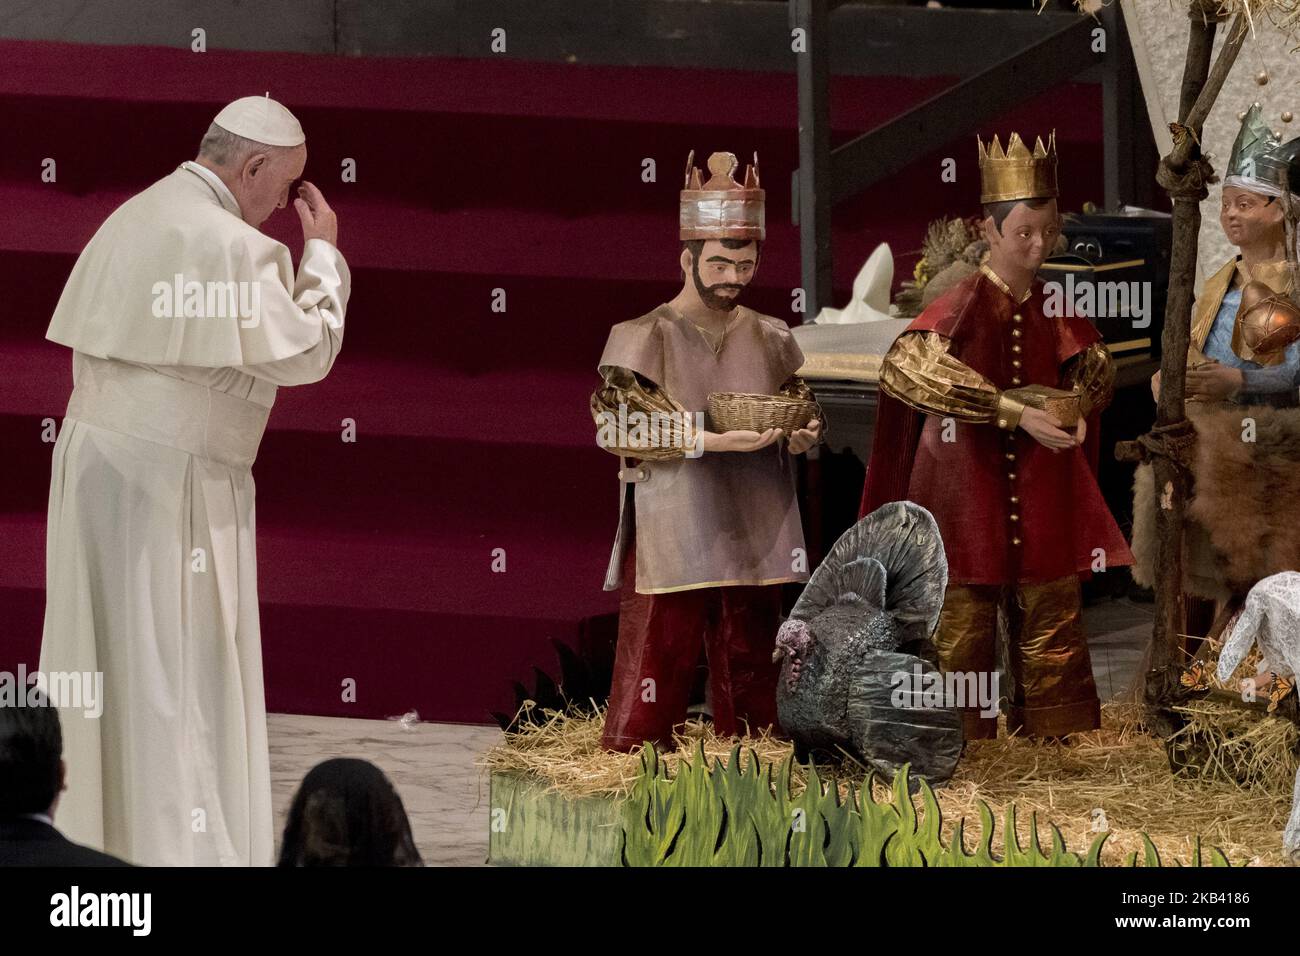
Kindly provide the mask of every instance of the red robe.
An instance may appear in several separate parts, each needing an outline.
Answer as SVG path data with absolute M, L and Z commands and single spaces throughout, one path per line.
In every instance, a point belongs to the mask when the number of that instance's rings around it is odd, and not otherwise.
M 1132 555 L 1100 492 L 1095 477 L 1099 411 L 1088 418 L 1088 439 L 1083 447 L 1054 453 L 1018 429 L 1008 448 L 1008 433 L 991 423 L 955 423 L 955 441 L 944 442 L 942 417 L 922 414 L 882 391 L 860 515 L 893 500 L 910 500 L 930 510 L 938 523 L 947 554 L 950 584 L 1003 584 L 1043 582 L 1091 570 L 1097 548 L 1106 551 L 1105 567 L 1132 564 Z M 1042 284 L 1036 282 L 1029 298 L 1020 305 L 979 272 L 937 299 L 906 331 L 933 331 L 950 339 L 950 354 L 991 380 L 998 389 L 1011 389 L 1018 370 L 1021 385 L 1039 384 L 1065 388 L 1063 365 L 1101 338 L 1093 325 L 1082 317 L 1046 317 Z M 1020 370 L 1011 366 L 1013 340 L 1021 342 Z M 1011 336 L 1013 326 L 1023 330 L 1018 341 Z

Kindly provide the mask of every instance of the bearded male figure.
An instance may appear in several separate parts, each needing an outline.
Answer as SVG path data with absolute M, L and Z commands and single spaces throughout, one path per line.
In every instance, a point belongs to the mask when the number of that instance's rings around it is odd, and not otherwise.
M 647 741 L 670 744 L 674 726 L 685 719 L 701 646 L 707 657 L 712 721 L 718 734 L 731 735 L 775 725 L 777 665 L 771 660 L 781 612 L 781 583 L 808 580 L 791 454 L 803 453 L 819 441 L 822 425 L 816 419 L 787 437 L 780 431 L 693 431 L 678 443 L 601 443 L 622 458 L 620 523 L 605 583 L 606 590 L 622 588 L 616 662 L 602 745 L 625 752 Z M 764 234 L 764 200 L 755 159 L 742 186 L 732 176 L 739 163 L 731 153 L 713 153 L 706 183 L 690 159 L 680 206 L 682 288 L 675 298 L 642 317 L 613 326 L 598 367 L 605 383 L 592 397 L 591 409 L 598 424 L 632 412 L 668 412 L 690 421 L 704 412 L 710 392 L 738 392 L 813 397 L 796 374 L 804 359 L 785 322 L 738 305 L 738 298 L 755 275 Z

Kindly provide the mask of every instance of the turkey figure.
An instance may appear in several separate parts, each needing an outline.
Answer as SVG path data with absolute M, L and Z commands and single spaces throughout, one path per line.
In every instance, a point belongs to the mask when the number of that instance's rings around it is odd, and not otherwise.
M 794 741 L 796 758 L 803 761 L 815 755 L 849 756 L 890 776 L 904 763 L 936 784 L 950 778 L 963 746 L 960 719 L 955 707 L 923 702 L 916 683 L 941 680 L 931 638 L 942 608 L 947 580 L 947 561 L 938 528 L 930 512 L 911 502 L 891 502 L 872 512 L 843 534 L 810 579 L 777 636 L 774 658 L 782 663 L 777 695 L 780 724 Z M 914 692 L 898 693 L 904 685 Z

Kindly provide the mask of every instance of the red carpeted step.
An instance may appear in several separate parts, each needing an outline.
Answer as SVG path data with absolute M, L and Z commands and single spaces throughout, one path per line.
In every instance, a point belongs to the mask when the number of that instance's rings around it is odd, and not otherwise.
M 344 354 L 326 378 L 315 385 L 280 389 L 254 469 L 259 491 L 259 514 L 272 520 L 301 519 L 310 525 L 368 530 L 383 528 L 438 533 L 454 527 L 480 532 L 511 527 L 515 522 L 552 534 L 610 527 L 617 500 L 616 458 L 596 447 L 588 400 L 598 380 L 594 372 L 565 374 L 535 370 L 459 375 L 429 369 L 415 362 Z M 0 434 L 15 466 L 0 472 L 0 511 L 38 510 L 47 497 L 50 454 L 48 420 L 61 422 L 71 384 L 70 355 L 64 347 L 44 342 L 0 347 Z M 538 492 L 546 494 L 548 505 L 538 508 Z
M 253 472 L 257 484 L 259 521 L 301 526 L 322 532 L 373 533 L 433 537 L 451 533 L 502 536 L 523 528 L 539 538 L 603 541 L 613 530 L 618 510 L 617 460 L 599 449 L 535 445 L 504 446 L 481 442 L 420 442 L 409 439 L 375 437 L 347 446 L 330 435 L 283 431 L 266 437 Z M 48 495 L 50 448 L 31 439 L 35 421 L 0 417 L 0 434 L 8 438 L 13 421 L 22 422 L 21 440 L 30 448 L 0 480 L 5 512 L 43 511 Z M 6 553 L 5 560 L 23 560 L 20 555 Z
M 430 367 L 418 359 L 355 354 L 345 336 L 344 348 L 327 377 L 312 385 L 280 387 L 270 417 L 267 430 L 341 433 L 343 418 L 354 419 L 358 435 L 476 441 L 511 446 L 527 444 L 590 448 L 594 435 L 588 402 L 599 381 L 593 358 L 585 371 L 531 369 L 468 374 Z M 46 340 L 16 342 L 0 339 L 0 415 L 51 416 L 61 419 L 72 385 L 72 353 L 67 347 Z
M 158 104 L 211 107 L 212 115 L 235 95 L 260 95 L 264 90 L 296 111 L 392 112 L 672 124 L 691 123 L 716 129 L 719 101 L 726 101 L 726 122 L 739 126 L 790 131 L 797 121 L 795 75 L 731 70 L 549 63 L 501 58 L 361 57 L 209 49 L 204 55 L 172 48 L 68 44 L 40 41 L 0 40 L 0 96 L 37 96 L 48 99 L 122 101 L 142 109 Z M 953 83 L 949 77 L 836 77 L 831 119 L 843 129 L 858 129 L 887 117 L 902 102 L 922 98 Z
M 524 527 L 496 535 L 452 533 L 429 538 L 417 535 L 348 533 L 264 521 L 259 507 L 257 546 L 259 562 L 259 596 L 263 604 L 305 604 L 336 608 L 385 608 L 429 614 L 495 615 L 504 613 L 558 620 L 581 617 L 593 604 L 607 609 L 611 598 L 601 590 L 615 528 L 600 548 L 583 549 L 584 541 L 559 536 L 540 538 Z M 39 560 L 0 566 L 0 587 L 38 590 L 43 587 L 46 517 L 44 512 L 0 515 L 0 538 Z
M 561 539 L 538 540 L 525 531 L 498 537 L 457 535 L 433 540 L 327 534 L 262 525 L 258 529 L 259 584 L 269 707 L 294 712 L 376 717 L 418 710 L 424 719 L 483 722 L 489 711 L 511 706 L 509 677 L 529 675 L 533 663 L 550 664 L 550 639 L 575 639 L 584 618 L 616 609 L 616 596 L 601 590 L 608 551 Z M 0 538 L 33 559 L 25 564 L 0 564 L 0 612 L 7 621 L 25 621 L 27 625 L 4 642 L 0 668 L 35 667 L 39 654 L 45 522 L 43 513 L 0 517 Z M 358 702 L 345 703 L 339 690 L 347 677 L 358 681 Z M 494 548 L 504 551 L 504 571 L 493 571 Z
M 573 216 L 490 207 L 440 210 L 350 199 L 344 194 L 334 202 L 341 223 L 340 246 L 351 268 L 417 272 L 431 276 L 426 301 L 409 303 L 412 313 L 437 306 L 437 275 L 480 277 L 487 312 L 490 291 L 514 278 L 557 278 L 573 281 L 643 281 L 673 275 L 678 254 L 675 218 L 613 209 Z M 75 257 L 107 218 L 130 194 L 103 191 L 77 197 L 48 186 L 0 183 L 0 207 L 8 210 L 9 225 L 0 235 L 0 252 L 61 254 Z M 264 229 L 299 254 L 302 236 L 296 215 L 287 209 L 274 215 Z M 790 285 L 797 278 L 797 263 L 780 256 L 762 266 L 768 284 Z M 795 248 L 794 226 L 778 221 L 770 224 L 771 242 Z
M 300 112 L 309 136 L 306 177 L 320 184 L 331 200 L 340 195 L 440 209 L 485 204 L 570 214 L 607 209 L 661 213 L 663 200 L 679 187 L 686 154 L 694 149 L 701 158 L 714 148 L 728 148 L 747 159 L 754 151 L 760 155 L 771 221 L 790 219 L 789 173 L 798 149 L 793 125 L 752 128 L 734 118 L 685 114 L 668 123 L 642 118 L 523 117 L 485 113 L 445 113 L 326 109 Z M 51 100 L 40 96 L 0 95 L 0 125 L 27 132 L 0 154 L 0 180 L 42 184 L 47 159 L 57 161 L 55 188 L 77 195 L 103 190 L 133 193 L 194 153 L 215 107 L 106 99 Z M 852 112 L 853 122 L 832 137 L 835 142 L 881 124 L 943 85 L 928 81 L 908 85 L 877 79 Z M 1095 140 L 1087 112 L 1060 113 L 1066 96 L 1053 93 L 1038 107 L 1018 110 L 1005 121 L 1012 128 L 1038 129 L 1056 126 L 1063 156 Z M 88 141 L 111 141 L 130 128 L 151 130 L 148 156 L 124 150 L 89 155 L 81 146 Z M 969 156 L 967 138 L 957 137 L 939 156 Z M 1070 90 L 1070 100 L 1088 100 L 1096 92 L 1082 85 Z M 645 159 L 656 162 L 656 182 L 643 182 Z M 344 160 L 350 161 L 351 182 L 342 183 Z M 526 148 L 501 149 L 502 143 L 527 144 Z
M 421 362 L 431 373 L 443 370 L 453 376 L 512 371 L 525 374 L 552 369 L 561 375 L 593 376 L 610 326 L 671 298 L 680 286 L 674 280 L 675 258 L 672 248 L 661 250 L 662 279 L 654 280 L 575 280 L 567 278 L 509 278 L 355 269 L 342 361 L 372 358 Z M 0 288 L 6 288 L 6 324 L 0 335 L 0 363 L 11 348 L 41 343 L 75 256 L 0 251 Z M 790 312 L 789 289 L 761 285 L 746 296 L 754 308 L 770 313 Z M 492 312 L 493 288 L 505 288 L 507 312 Z

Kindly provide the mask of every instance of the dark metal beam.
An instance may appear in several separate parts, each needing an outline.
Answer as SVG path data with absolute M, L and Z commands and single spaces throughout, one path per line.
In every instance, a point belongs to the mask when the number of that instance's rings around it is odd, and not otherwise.
M 797 68 L 790 51 L 787 4 L 778 0 L 498 0 L 422 0 L 339 0 L 340 53 L 484 57 L 490 30 L 501 26 L 509 37 L 505 57 L 608 65 L 702 67 L 789 73 Z M 967 76 L 1029 44 L 1061 22 L 1077 19 L 1076 13 L 1036 12 L 1028 2 L 1019 11 L 883 6 L 838 0 L 834 14 L 835 43 L 829 59 L 833 75 L 918 76 Z
M 22 3 L 0 3 L 0 38 L 53 40 L 99 44 L 188 46 L 192 28 L 205 27 L 210 48 L 392 56 L 485 57 L 590 64 L 713 68 L 793 73 L 785 0 L 359 0 L 265 0 L 241 4 L 217 0 L 42 0 Z M 967 76 L 1026 45 L 1072 14 L 1052 11 L 1036 14 L 1028 2 L 1018 11 L 882 6 L 837 0 L 834 18 L 836 39 L 829 63 L 835 75 L 917 76 Z M 488 48 L 493 29 L 506 30 L 506 52 L 497 54 Z
M 801 274 L 803 279 L 805 316 L 814 318 L 822 306 L 831 304 L 833 268 L 831 242 L 831 166 L 829 96 L 830 58 L 830 0 L 790 0 L 791 28 L 802 30 L 805 46 L 796 55 L 798 83 L 799 151 L 800 168 L 811 170 L 813 175 L 793 180 L 793 206 L 795 221 L 800 227 Z
M 1168 199 L 1156 186 L 1154 175 L 1159 159 L 1122 9 L 1117 2 L 1102 8 L 1099 14 L 1107 33 L 1106 67 L 1103 77 L 1103 136 L 1106 209 L 1116 209 L 1122 204 L 1169 209 Z
M 1020 103 L 1072 79 L 1104 59 L 1091 52 L 1091 31 L 1097 24 L 1091 19 L 1069 14 L 1070 22 L 1019 52 L 922 103 L 893 120 L 834 149 L 831 154 L 831 203 L 837 203 L 896 173 L 922 155 L 999 116 Z

